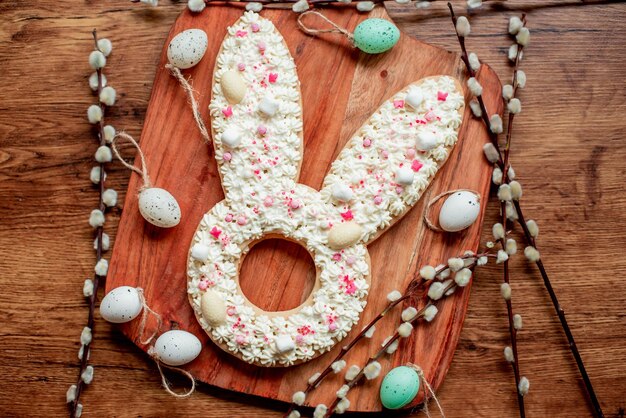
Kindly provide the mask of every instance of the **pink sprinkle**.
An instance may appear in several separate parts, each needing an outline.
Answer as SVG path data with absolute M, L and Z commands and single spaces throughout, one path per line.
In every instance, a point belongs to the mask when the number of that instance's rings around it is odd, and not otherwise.
M 228 222 L 232 222 L 232 221 L 234 217 L 232 214 L 227 214 L 225 217 L 225 221 Z
M 342 212 L 341 215 L 344 220 L 349 221 L 353 219 L 353 212 L 352 214 L 351 210 L 347 210 L 346 212 Z
M 366 149 L 367 148 L 371 146 L 371 140 L 368 138 L 367 138 L 363 140 L 363 145 Z
M 425 118 L 428 122 L 432 121 L 436 119 L 436 117 L 435 113 L 431 110 L 430 110 L 426 113 Z
M 217 239 L 218 238 L 222 232 L 222 231 L 218 229 L 218 228 L 214 226 L 210 231 L 210 234 Z
M 401 194 L 403 192 L 403 188 L 399 186 L 396 187 L 396 192 L 397 194 Z
M 198 287 L 201 290 L 205 290 L 208 288 L 209 282 L 207 280 L 203 280 L 199 282 Z
M 259 51 L 264 52 L 266 48 L 266 44 L 262 41 L 261 41 L 257 43 L 257 48 L 258 46 Z
M 273 198 L 269 196 L 264 199 L 264 205 L 265 207 L 269 207 L 273 206 L 274 202 Z
M 413 160 L 411 167 L 414 172 L 418 172 L 423 166 L 423 165 L 420 161 L 416 160 Z
M 244 225 L 248 222 L 247 221 L 246 217 L 242 215 L 237 218 L 237 221 L 238 225 Z
M 333 322 L 329 324 L 329 329 L 330 331 L 334 331 L 338 328 L 337 324 Z
M 438 91 L 437 95 L 437 99 L 440 101 L 446 101 L 448 94 L 449 93 Z
M 245 336 L 241 335 L 237 335 L 236 338 L 236 343 L 240 345 L 242 345 L 246 343 L 246 339 Z
M 296 335 L 295 341 L 296 339 L 296 344 L 301 345 L 304 341 L 304 337 L 301 335 Z
M 374 199 L 374 203 L 377 205 L 379 205 L 383 200 L 381 196 L 375 196 Z
M 333 260 L 337 262 L 341 260 L 342 257 L 340 253 L 335 253 L 332 257 Z
M 231 106 L 227 106 L 226 108 L 222 110 L 222 112 L 226 118 L 232 116 L 233 112 L 232 108 Z
M 257 129 L 258 134 L 262 136 L 266 135 L 267 131 L 267 127 L 263 125 L 259 125 Z
M 237 67 L 239 71 L 244 71 L 245 69 L 245 64 L 243 63 L 239 63 L 238 65 L 237 63 Z
M 393 104 L 394 106 L 394 108 L 403 108 L 405 103 L 404 100 L 394 100 Z
M 225 152 L 223 155 L 223 160 L 226 161 L 230 161 L 232 158 L 232 154 L 229 152 Z
M 237 30 L 236 33 L 236 37 L 245 37 L 247 34 L 247 32 L 242 30 Z
M 302 203 L 298 200 L 295 200 L 295 199 L 291 201 L 290 205 L 292 209 L 296 209 L 300 208 L 301 204 Z
M 260 28 L 258 24 L 256 23 L 252 23 L 251 25 L 251 29 L 253 33 L 259 32 Z
M 349 256 L 348 258 L 347 256 L 346 263 L 350 266 L 351 266 L 356 262 L 356 258 L 353 256 Z
M 411 148 L 406 151 L 406 155 L 408 158 L 412 158 L 414 157 L 416 153 L 415 149 Z
M 346 290 L 345 290 L 347 294 L 352 295 L 356 292 L 357 289 L 353 279 L 352 281 L 347 275 L 346 275 L 343 280 L 346 287 Z
M 383 158 L 387 159 L 389 155 L 389 152 L 386 150 L 382 150 L 382 153 L 381 151 Z
M 236 308 L 233 306 L 229 306 L 226 311 L 227 315 L 232 316 L 236 314 Z
M 268 80 L 271 83 L 275 83 L 277 81 L 278 75 L 277 73 L 269 73 Z

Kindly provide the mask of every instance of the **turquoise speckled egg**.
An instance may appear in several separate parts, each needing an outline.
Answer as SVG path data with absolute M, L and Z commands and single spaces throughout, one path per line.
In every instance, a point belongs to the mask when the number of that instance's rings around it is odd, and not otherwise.
M 419 390 L 420 384 L 420 379 L 418 374 L 413 368 L 405 366 L 400 366 L 391 370 L 385 377 L 382 382 L 380 389 L 380 398 L 384 407 L 390 409 L 398 409 L 409 404 L 416 396 Z
M 355 46 L 366 53 L 375 54 L 381 53 L 389 50 L 398 42 L 400 35 L 400 31 L 394 24 L 387 20 L 378 18 L 369 18 L 360 23 L 355 30 L 353 36 Z

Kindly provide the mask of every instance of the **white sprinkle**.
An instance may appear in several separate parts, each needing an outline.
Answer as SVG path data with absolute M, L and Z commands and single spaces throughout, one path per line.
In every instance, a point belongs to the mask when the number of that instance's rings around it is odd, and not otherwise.
M 502 283 L 500 288 L 502 297 L 507 301 L 511 299 L 511 293 L 512 293 L 510 285 L 507 283 Z
M 522 46 L 526 46 L 529 44 L 530 40 L 530 32 L 528 28 L 524 27 L 519 30 L 519 31 L 516 36 L 516 40 L 518 44 Z
M 68 389 L 66 393 L 66 403 L 70 403 L 74 401 L 76 398 L 76 394 L 77 386 L 73 384 Z
M 345 367 L 346 365 L 346 361 L 344 360 L 340 360 L 333 362 L 331 365 L 331 367 L 334 373 L 337 374 L 342 371 Z
M 318 404 L 315 409 L 313 414 L 313 418 L 323 418 L 326 414 L 327 410 L 327 406 L 323 404 Z
M 523 396 L 526 396 L 528 393 L 530 384 L 528 379 L 524 376 L 522 376 L 519 383 L 518 388 L 519 393 Z
M 459 271 L 456 274 L 454 279 L 456 284 L 460 287 L 464 287 L 468 284 L 469 284 L 472 274 L 471 270 L 467 268 L 464 268 Z
M 499 200 L 502 201 L 511 201 L 512 199 L 511 187 L 507 184 L 503 184 L 499 186 L 497 194 Z
M 409 322 L 413 320 L 417 315 L 418 312 L 416 308 L 412 307 L 408 307 L 402 311 L 401 318 L 404 322 Z
M 90 384 L 93 380 L 94 370 L 93 366 L 89 365 L 85 368 L 85 369 L 81 375 L 81 378 L 85 384 Z
M 488 161 L 492 163 L 496 163 L 500 158 L 499 152 L 498 151 L 493 144 L 494 143 L 488 142 L 490 143 L 486 143 L 483 147 L 483 151 Z
M 511 181 L 509 184 L 511 191 L 512 198 L 515 200 L 519 200 L 522 196 L 522 188 L 520 183 L 516 181 Z
M 258 12 L 262 11 L 263 7 L 263 4 L 258 2 L 250 2 L 246 4 L 246 10 L 251 11 L 258 13 Z
M 463 37 L 467 37 L 470 33 L 471 27 L 467 17 L 463 16 L 461 16 L 457 19 L 456 26 L 456 30 L 459 36 Z
M 86 279 L 83 286 L 83 295 L 86 297 L 90 297 L 93 295 L 94 285 L 93 281 L 90 279 Z
M 105 259 L 100 259 L 96 264 L 94 268 L 95 273 L 99 276 L 103 277 L 107 275 L 108 269 L 108 261 Z
M 374 334 L 376 329 L 375 325 L 373 325 L 364 333 L 365 338 L 372 338 L 372 337 Z
M 380 363 L 377 361 L 373 361 L 364 368 L 364 374 L 367 380 L 372 380 L 378 377 L 380 374 L 382 368 Z
M 503 86 L 502 91 L 502 95 L 504 99 L 509 100 L 513 98 L 514 92 L 513 86 L 509 84 L 507 84 Z
M 495 167 L 492 174 L 492 182 L 496 185 L 500 185 L 502 182 L 503 174 L 500 168 L 499 167 Z
M 448 259 L 448 265 L 450 268 L 452 272 L 456 272 L 463 268 L 464 267 L 464 263 L 463 259 L 457 257 L 453 257 L 453 258 Z
M 111 161 L 112 159 L 112 155 L 111 150 L 108 146 L 104 145 L 101 145 L 97 150 L 94 156 L 95 160 L 100 163 L 107 163 Z
M 519 88 L 524 88 L 527 80 L 525 72 L 522 70 L 518 70 L 517 73 L 517 83 Z
M 113 207 L 116 205 L 117 201 L 117 192 L 113 189 L 107 189 L 103 192 L 102 199 L 104 204 L 108 207 Z
M 422 278 L 426 280 L 433 280 L 436 274 L 436 271 L 434 267 L 429 265 L 425 265 L 420 269 L 419 273 Z
M 527 246 L 524 250 L 524 254 L 529 261 L 533 262 L 537 262 L 540 258 L 540 254 L 538 250 L 535 247 L 531 246 Z
M 526 222 L 526 225 L 528 229 L 531 236 L 533 237 L 537 237 L 539 232 L 538 224 L 534 220 L 530 220 Z
M 107 143 L 111 143 L 112 142 L 114 137 L 115 137 L 116 131 L 114 127 L 110 125 L 103 126 L 104 138 Z
M 473 52 L 469 54 L 468 59 L 470 66 L 474 71 L 478 71 L 480 68 L 481 63 L 480 62 L 477 55 Z
M 340 387 L 340 388 L 336 393 L 337 398 L 345 398 L 347 395 L 350 389 L 351 388 L 347 385 L 345 384 Z
M 511 238 L 508 238 L 505 245 L 506 252 L 508 255 L 512 255 L 516 254 L 517 250 L 517 245 L 515 240 Z
M 116 98 L 116 91 L 113 87 L 107 86 L 102 89 L 100 93 L 99 98 L 100 102 L 101 102 L 108 106 L 112 106 L 115 104 Z
M 522 328 L 523 321 L 522 320 L 522 316 L 519 314 L 515 314 L 513 317 L 513 324 L 515 329 L 517 330 L 521 330 Z
M 189 0 L 187 5 L 190 11 L 196 13 L 202 12 L 205 8 L 206 7 L 205 2 L 204 0 Z
M 92 335 L 91 328 L 87 327 L 84 327 L 81 333 L 80 340 L 81 344 L 86 345 L 90 344 L 92 339 Z
M 431 322 L 434 319 L 438 312 L 438 308 L 434 305 L 428 305 L 424 311 L 424 318 L 427 322 Z
M 479 103 L 476 99 L 472 99 L 469 104 L 473 114 L 474 114 L 474 116 L 478 118 L 482 117 L 482 110 Z
M 429 298 L 433 300 L 440 300 L 443 295 L 445 288 L 444 284 L 441 282 L 433 282 L 429 288 L 428 295 Z
M 98 76 L 97 72 L 94 72 L 90 75 L 89 80 L 89 84 L 90 88 L 94 91 L 97 91 L 99 86 L 98 85 Z M 101 76 L 102 87 L 106 86 L 107 82 L 106 76 L 102 73 Z
M 297 2 L 293 4 L 292 9 L 293 11 L 297 13 L 301 13 L 309 9 L 309 5 L 307 1 L 305 0 L 298 0 Z
M 514 356 L 512 348 L 508 346 L 507 345 L 504 349 L 504 356 L 506 361 L 510 363 L 513 363 L 515 359 L 514 360 Z
M 304 401 L 305 401 L 306 397 L 305 393 L 302 391 L 298 391 L 294 393 L 292 397 L 292 402 L 297 405 L 299 406 L 303 405 Z
M 512 114 L 516 114 L 520 113 L 522 109 L 521 105 L 521 101 L 517 98 L 512 98 L 507 105 L 507 107 L 508 111 Z
M 350 381 L 354 379 L 361 370 L 359 366 L 355 365 L 351 365 L 348 369 L 345 374 L 345 377 L 346 381 Z
M 499 114 L 495 114 L 490 117 L 490 129 L 493 133 L 498 134 L 502 133 L 503 131 L 503 124 L 502 119 Z
M 105 218 L 103 212 L 98 209 L 93 209 L 90 215 L 89 222 L 89 223 L 94 229 L 103 225 L 105 221 Z
M 95 124 L 101 121 L 103 116 L 103 113 L 101 108 L 97 105 L 91 105 L 88 109 L 87 113 L 88 119 L 88 120 L 91 124 Z
M 520 18 L 516 16 L 510 17 L 508 29 L 510 35 L 516 35 L 523 26 L 523 24 Z
M 317 372 L 310 377 L 308 381 L 308 384 L 312 384 L 318 379 L 321 374 L 322 373 Z
M 496 263 L 499 264 L 500 264 L 508 260 L 509 256 L 505 251 L 501 249 L 501 250 L 498 251 L 497 256 Z
M 475 96 L 480 96 L 482 93 L 482 87 L 478 81 L 473 77 L 472 77 L 468 79 L 467 84 L 468 88 L 469 88 L 471 93 Z
M 359 1 L 356 6 L 356 9 L 361 12 L 368 12 L 374 9 L 375 4 L 371 1 Z
M 398 290 L 394 290 L 387 295 L 387 300 L 390 302 L 394 302 L 398 300 L 402 297 L 402 295 Z
M 104 54 L 102 52 L 94 50 L 90 53 L 89 58 L 89 65 L 90 65 L 92 69 L 97 70 L 103 68 L 106 64 L 106 58 Z

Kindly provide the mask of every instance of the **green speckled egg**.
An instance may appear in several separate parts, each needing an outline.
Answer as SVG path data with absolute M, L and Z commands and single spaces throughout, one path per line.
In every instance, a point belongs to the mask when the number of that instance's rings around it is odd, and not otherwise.
M 357 48 L 367 53 L 376 54 L 390 50 L 398 41 L 400 36 L 400 31 L 394 24 L 387 20 L 378 18 L 369 18 L 360 23 L 356 28 L 354 32 L 354 42 Z
M 401 366 L 393 369 L 386 375 L 382 382 L 380 389 L 380 396 L 381 402 L 385 408 L 392 409 L 398 409 L 409 404 L 416 396 L 419 390 L 420 384 L 420 379 L 418 374 L 413 368 L 405 366 Z

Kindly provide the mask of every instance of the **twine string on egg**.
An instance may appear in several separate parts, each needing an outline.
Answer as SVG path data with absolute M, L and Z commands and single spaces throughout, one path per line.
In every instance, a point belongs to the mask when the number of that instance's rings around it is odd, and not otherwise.
M 129 135 L 124 132 L 118 132 L 113 139 L 111 143 L 111 147 L 117 158 L 124 166 L 140 175 L 144 183 L 140 190 L 142 191 L 151 187 L 151 184 L 147 169 L 147 163 L 146 165 L 145 157 L 139 145 L 132 136 Z M 118 138 L 124 139 L 130 142 L 137 150 L 139 154 L 141 163 L 141 169 L 127 162 L 120 154 L 117 149 L 116 142 Z
M 445 418 L 445 414 L 442 407 L 431 386 L 428 381 L 425 377 L 424 373 L 420 366 L 408 362 L 407 366 L 410 367 L 416 371 L 420 379 L 424 384 L 425 397 L 423 405 L 423 410 L 427 417 L 432 418 L 428 408 L 428 400 L 432 398 L 435 402 L 440 412 L 442 418 Z
M 143 289 L 139 287 L 135 289 L 137 289 L 143 309 L 141 321 L 139 328 L 139 338 L 143 337 L 146 327 L 147 319 L 149 314 L 153 315 L 157 321 L 157 325 L 156 328 L 150 336 L 150 337 L 145 340 L 140 340 L 140 343 L 146 345 L 150 343 L 159 332 L 162 325 L 162 316 L 150 308 L 146 301 Z
M 188 80 L 182 75 L 180 69 L 170 64 L 166 64 L 165 66 L 170 72 L 172 76 L 176 78 L 187 95 L 194 119 L 203 138 L 207 144 L 212 143 L 206 127 L 199 110 L 199 106 L 194 94 L 194 91 Z
M 454 189 L 439 194 L 430 200 L 425 208 L 423 216 L 424 222 L 428 228 L 436 232 L 443 232 L 444 230 L 437 226 L 435 222 L 431 221 L 429 216 L 431 207 L 438 201 L 442 198 L 453 194 L 457 192 L 469 192 L 475 194 L 477 197 L 477 202 L 480 203 L 481 196 L 480 193 L 470 189 Z
M 150 347 L 147 353 L 155 362 L 159 371 L 162 381 L 163 387 L 165 388 L 166 392 L 175 397 L 180 399 L 189 397 L 195 391 L 196 383 L 195 379 L 191 373 L 181 368 L 167 365 L 161 362 L 156 351 L 154 347 Z M 188 390 L 181 394 L 173 391 L 171 384 L 165 375 L 162 368 L 165 368 L 181 374 L 188 378 L 191 382 L 191 386 Z
M 351 43 L 354 43 L 354 36 L 351 32 L 346 29 L 341 27 L 332 21 L 321 13 L 315 10 L 310 10 L 304 12 L 300 14 L 297 20 L 298 27 L 305 33 L 309 35 L 314 36 L 324 33 L 339 33 L 344 35 L 348 38 Z M 315 15 L 319 17 L 333 27 L 330 29 L 314 29 L 307 26 L 303 23 L 303 19 L 305 15 Z

